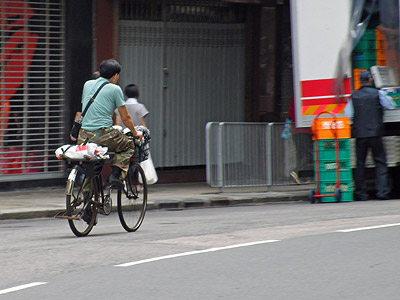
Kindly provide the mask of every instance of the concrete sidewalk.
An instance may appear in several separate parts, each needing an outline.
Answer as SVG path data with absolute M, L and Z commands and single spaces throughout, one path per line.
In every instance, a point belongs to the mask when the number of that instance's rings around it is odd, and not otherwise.
M 270 192 L 268 187 L 225 188 L 222 193 L 216 188 L 209 187 L 206 183 L 181 183 L 179 184 L 157 184 L 149 186 L 148 201 L 148 209 L 168 209 L 221 206 L 240 204 L 248 204 L 283 201 L 308 201 L 308 193 L 310 189 L 314 188 L 314 184 L 302 185 L 297 185 L 275 186 Z M 65 200 L 64 187 L 50 187 L 30 189 L 22 189 L 18 191 L 0 192 L 0 220 L 11 219 L 23 219 L 49 217 L 54 217 L 56 213 L 65 210 Z M 116 205 L 116 199 L 113 199 L 113 205 Z

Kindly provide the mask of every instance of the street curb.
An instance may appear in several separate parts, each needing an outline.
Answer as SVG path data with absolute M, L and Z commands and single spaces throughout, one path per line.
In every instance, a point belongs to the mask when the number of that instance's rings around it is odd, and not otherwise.
M 58 213 L 64 210 L 58 209 L 46 209 L 48 210 L 32 211 L 25 211 L 4 213 L 0 213 L 0 220 L 21 219 L 28 219 L 47 218 L 51 218 L 55 216 Z
M 156 202 L 149 201 L 147 204 L 147 210 L 178 210 L 197 208 L 209 208 L 233 206 L 273 203 L 303 202 L 309 200 L 306 193 L 299 195 L 297 192 L 296 195 L 281 195 L 265 197 L 261 196 L 262 197 L 227 196 L 214 196 L 207 198 L 194 198 L 182 200 L 163 200 Z M 31 211 L 24 210 L 26 211 L 20 211 L 0 213 L 0 220 L 20 219 L 54 218 L 57 213 L 64 211 L 64 209 L 47 209 Z

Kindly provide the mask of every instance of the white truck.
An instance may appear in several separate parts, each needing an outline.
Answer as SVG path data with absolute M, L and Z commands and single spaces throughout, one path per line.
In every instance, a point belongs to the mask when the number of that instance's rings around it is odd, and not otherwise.
M 387 90 L 398 106 L 395 110 L 385 111 L 385 135 L 384 139 L 390 173 L 394 182 L 400 176 L 400 172 L 397 167 L 400 163 L 400 103 L 399 99 L 400 91 L 398 80 L 400 71 L 399 50 L 399 0 L 338 0 L 332 1 L 310 0 L 291 0 L 292 48 L 294 79 L 294 90 L 297 127 L 309 127 L 313 119 L 322 111 L 329 111 L 340 117 L 344 117 L 344 108 L 353 90 L 359 89 L 359 72 L 377 65 L 372 69 L 376 86 Z M 370 154 L 367 162 L 368 166 L 373 166 Z M 354 154 L 352 164 L 354 168 Z

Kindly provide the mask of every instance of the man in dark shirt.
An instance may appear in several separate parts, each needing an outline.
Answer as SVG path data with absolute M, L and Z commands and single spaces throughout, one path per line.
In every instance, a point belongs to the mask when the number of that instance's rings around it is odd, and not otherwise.
M 362 71 L 360 74 L 361 88 L 353 93 L 351 99 L 347 105 L 345 110 L 347 116 L 353 117 L 352 136 L 356 138 L 356 157 L 357 161 L 355 175 L 355 193 L 354 191 L 355 200 L 368 200 L 368 197 L 365 180 L 365 163 L 367 155 L 369 149 L 371 149 L 376 169 L 376 197 L 382 200 L 389 199 L 389 188 L 387 180 L 387 175 L 388 171 L 386 161 L 386 157 L 383 142 L 383 108 L 394 109 L 393 101 L 383 92 L 372 86 L 373 79 L 369 71 Z

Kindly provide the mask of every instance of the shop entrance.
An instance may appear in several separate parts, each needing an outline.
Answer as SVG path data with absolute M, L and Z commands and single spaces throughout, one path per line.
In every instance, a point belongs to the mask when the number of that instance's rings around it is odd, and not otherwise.
M 210 121 L 244 121 L 245 63 L 245 8 L 241 5 L 209 1 L 120 1 L 119 40 L 118 44 L 119 58 L 123 68 L 121 73 L 120 84 L 122 88 L 129 83 L 136 83 L 140 89 L 140 101 L 146 105 L 150 113 L 146 120 L 152 135 L 151 149 L 155 167 L 175 167 L 205 165 L 205 124 Z

